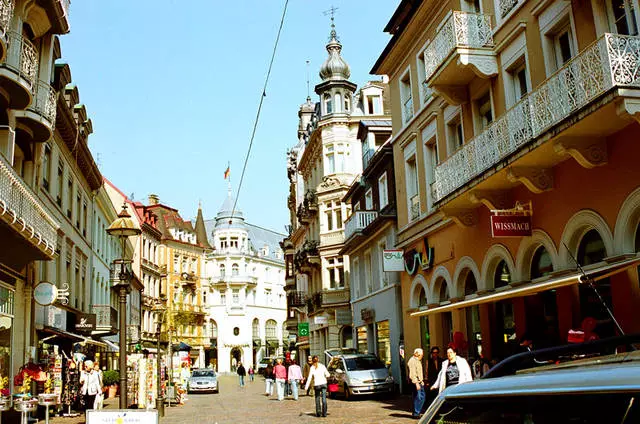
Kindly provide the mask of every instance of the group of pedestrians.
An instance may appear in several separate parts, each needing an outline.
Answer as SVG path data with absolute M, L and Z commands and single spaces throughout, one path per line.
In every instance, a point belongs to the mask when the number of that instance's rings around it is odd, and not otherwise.
M 254 369 L 251 367 L 249 367 L 248 372 L 245 368 L 242 363 L 243 362 L 238 362 L 237 371 L 236 371 L 239 377 L 239 381 L 240 387 L 244 387 L 245 385 L 245 376 L 249 375 L 249 379 L 252 383 L 254 381 L 254 377 L 255 373 Z
M 309 356 L 303 370 L 298 363 L 293 359 L 287 369 L 283 363 L 283 359 L 277 358 L 275 366 L 268 364 L 264 371 L 265 383 L 265 396 L 272 396 L 275 385 L 278 400 L 282 401 L 288 393 L 289 388 L 294 400 L 298 401 L 301 384 L 304 384 L 304 389 L 308 397 L 312 388 L 314 392 L 316 407 L 316 416 L 321 417 L 327 417 L 327 379 L 330 375 L 327 369 L 319 360 L 318 356 Z
M 424 354 L 423 349 L 419 348 L 415 349 L 413 355 L 407 363 L 408 377 L 411 383 L 413 392 L 413 407 L 412 416 L 415 418 L 420 418 L 424 407 L 429 405 L 434 398 L 447 387 L 472 381 L 473 379 L 471 368 L 466 360 L 462 357 L 457 355 L 458 351 L 454 344 L 450 344 L 447 348 L 447 360 L 442 360 L 439 355 L 440 351 L 438 347 L 433 347 L 430 351 L 430 356 L 427 361 L 426 372 L 425 376 L 422 361 Z

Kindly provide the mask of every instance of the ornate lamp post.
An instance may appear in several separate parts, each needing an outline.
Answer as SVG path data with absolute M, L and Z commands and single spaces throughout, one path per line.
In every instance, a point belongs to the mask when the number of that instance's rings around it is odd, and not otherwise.
M 160 417 L 164 417 L 164 398 L 162 389 L 161 366 L 161 350 L 160 342 L 162 325 L 164 321 L 165 314 L 168 308 L 161 306 L 161 302 L 158 302 L 156 306 L 155 311 L 159 317 L 157 325 L 157 330 L 156 334 L 157 338 L 157 391 L 156 408 Z
M 122 249 L 122 258 L 114 261 L 116 268 L 115 272 L 119 272 L 118 281 L 113 287 L 119 293 L 119 357 L 120 379 L 120 398 L 119 405 L 120 409 L 127 409 L 127 372 L 126 353 L 127 349 L 126 336 L 127 295 L 130 290 L 130 282 L 133 277 L 133 273 L 131 269 L 132 260 L 126 259 L 127 254 L 126 249 L 126 242 L 129 237 L 136 236 L 141 234 L 141 229 L 137 228 L 127 211 L 126 202 L 117 218 L 109 227 L 106 231 L 109 235 L 118 238 L 121 243 Z

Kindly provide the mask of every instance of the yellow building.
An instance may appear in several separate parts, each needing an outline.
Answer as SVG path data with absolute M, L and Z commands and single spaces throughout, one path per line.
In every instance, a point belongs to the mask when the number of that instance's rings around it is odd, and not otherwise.
M 164 333 L 170 335 L 172 345 L 183 343 L 190 346 L 190 356 L 194 364 L 199 367 L 205 367 L 205 348 L 209 349 L 210 341 L 204 330 L 206 312 L 203 299 L 204 291 L 202 277 L 204 270 L 203 259 L 209 243 L 198 235 L 191 222 L 184 221 L 177 210 L 161 204 L 157 196 L 151 195 L 149 199 L 147 210 L 157 216 L 157 227 L 162 234 L 159 250 L 159 261 L 161 273 L 165 278 L 162 284 L 161 293 L 166 293 L 168 312 Z
M 392 99 L 393 139 L 398 211 L 398 247 L 405 251 L 405 271 L 402 276 L 402 300 L 405 307 L 405 340 L 408 349 L 456 342 L 464 355 L 475 358 L 480 344 L 486 356 L 497 360 L 521 349 L 520 342 L 531 338 L 537 346 L 566 343 L 569 329 L 605 336 L 617 333 L 614 322 L 587 283 L 583 284 L 573 258 L 578 260 L 627 333 L 640 330 L 633 312 L 640 304 L 637 268 L 640 245 L 640 169 L 633 158 L 637 157 L 640 38 L 638 34 L 638 0 L 598 0 L 574 2 L 555 0 L 402 1 L 385 29 L 393 36 L 371 72 L 389 75 Z M 518 204 L 527 206 L 529 235 L 492 236 L 491 215 L 504 215 Z

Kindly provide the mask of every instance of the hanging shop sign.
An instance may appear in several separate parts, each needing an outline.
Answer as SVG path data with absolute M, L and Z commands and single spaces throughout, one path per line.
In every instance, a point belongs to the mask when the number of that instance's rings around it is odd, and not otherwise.
M 404 270 L 410 275 L 414 275 L 419 269 L 426 270 L 430 269 L 433 265 L 434 259 L 434 248 L 429 246 L 426 237 L 423 240 L 423 252 L 419 252 L 415 249 L 410 250 L 404 254 Z
M 383 250 L 383 272 L 400 272 L 404 271 L 404 259 L 402 250 Z
M 41 306 L 48 306 L 54 303 L 57 299 L 58 295 L 58 291 L 57 287 L 52 282 L 42 281 L 35 286 L 33 293 L 34 300 Z
M 298 336 L 302 337 L 306 337 L 309 336 L 309 323 L 307 322 L 302 322 L 298 323 Z
M 528 205 L 522 205 L 517 203 L 513 209 L 501 210 L 492 210 L 491 221 L 492 238 L 515 237 L 524 237 L 532 235 L 531 206 L 530 201 Z
M 315 316 L 314 319 L 314 324 L 320 324 L 318 325 L 328 324 L 328 317 L 320 315 L 321 316 Z
M 78 332 L 87 333 L 91 333 L 96 327 L 96 314 L 79 314 L 75 326 L 75 330 Z
M 361 310 L 361 319 L 365 322 L 370 322 L 374 321 L 375 317 L 375 310 L 366 308 Z

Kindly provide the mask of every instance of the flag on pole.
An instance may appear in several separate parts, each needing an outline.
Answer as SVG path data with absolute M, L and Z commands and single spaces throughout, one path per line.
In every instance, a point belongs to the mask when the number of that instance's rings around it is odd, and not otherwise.
M 224 178 L 225 180 L 229 178 L 230 174 L 230 166 L 228 166 L 224 173 Z

